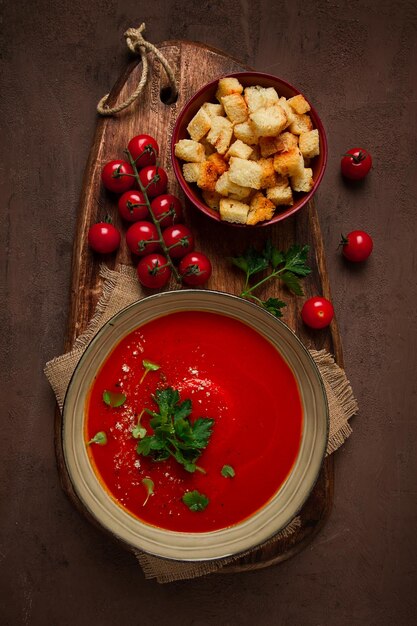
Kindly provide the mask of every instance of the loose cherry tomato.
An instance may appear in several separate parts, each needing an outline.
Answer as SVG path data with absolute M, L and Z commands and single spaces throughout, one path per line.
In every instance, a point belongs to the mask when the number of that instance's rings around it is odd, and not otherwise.
M 212 266 L 210 261 L 207 256 L 200 252 L 192 252 L 185 255 L 181 260 L 179 264 L 178 269 L 184 283 L 188 285 L 195 286 L 201 285 L 208 281 L 212 272 Z
M 330 301 L 323 297 L 312 297 L 305 302 L 302 309 L 301 314 L 304 323 L 314 329 L 320 329 L 329 325 L 333 318 L 334 314 L 334 310 Z
M 163 194 L 167 188 L 168 181 L 166 172 L 159 166 L 151 165 L 140 170 L 139 175 L 142 184 L 146 189 L 148 197 L 154 197 Z
M 194 238 L 189 228 L 182 224 L 178 225 L 171 226 L 163 230 L 162 237 L 169 251 L 170 258 L 181 258 L 194 249 Z
M 155 164 L 156 158 L 159 154 L 159 146 L 155 139 L 149 135 L 145 134 L 135 136 L 131 139 L 128 145 L 128 149 L 138 169 L 147 166 Z
M 348 150 L 341 160 L 341 172 L 346 178 L 354 180 L 361 180 L 367 175 L 372 165 L 372 157 L 364 148 L 354 148 L 349 150 Z
M 161 244 L 157 241 L 159 238 L 156 226 L 152 223 L 144 221 L 138 221 L 130 226 L 126 233 L 126 241 L 131 252 L 139 256 L 144 256 L 157 250 Z
M 135 182 L 133 175 L 133 169 L 126 161 L 120 160 L 114 160 L 107 163 L 102 170 L 101 176 L 104 187 L 110 191 L 118 193 L 122 193 L 132 188 Z
M 129 222 L 136 222 L 140 220 L 144 220 L 149 217 L 149 213 L 143 192 L 131 190 L 126 192 L 119 198 L 118 205 L 119 213 L 123 219 Z
M 171 269 L 169 265 L 167 265 L 167 260 L 162 254 L 148 254 L 139 261 L 137 268 L 137 272 L 140 283 L 146 287 L 151 288 L 159 288 L 165 286 L 169 281 L 171 274 Z
M 161 195 L 154 198 L 151 203 L 151 207 L 156 219 L 160 220 L 160 226 L 164 228 L 175 224 L 181 222 L 183 213 L 182 210 L 182 206 L 178 198 L 171 194 L 164 194 L 166 195 Z
M 91 226 L 88 232 L 88 242 L 90 247 L 96 252 L 103 254 L 107 254 L 113 252 L 119 248 L 121 239 L 120 233 L 113 224 L 106 222 L 100 222 Z
M 372 252 L 373 248 L 373 241 L 369 234 L 364 231 L 357 230 L 349 233 L 346 237 L 342 235 L 342 239 L 341 242 L 343 255 L 350 261 L 355 262 L 361 262 L 366 260 Z

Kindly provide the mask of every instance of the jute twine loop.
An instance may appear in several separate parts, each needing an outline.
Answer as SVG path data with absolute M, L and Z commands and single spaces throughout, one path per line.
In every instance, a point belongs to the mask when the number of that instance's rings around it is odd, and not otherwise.
M 154 53 L 165 69 L 171 85 L 173 99 L 177 96 L 178 88 L 174 73 L 168 62 L 161 52 L 151 43 L 145 40 L 142 33 L 145 29 L 145 23 L 143 23 L 137 28 L 129 28 L 124 34 L 128 48 L 135 54 L 140 54 L 142 62 L 142 74 L 138 85 L 132 94 L 123 102 L 113 107 L 107 106 L 107 100 L 110 94 L 106 94 L 99 102 L 97 106 L 98 113 L 104 116 L 114 115 L 128 107 L 138 98 L 148 78 L 148 68 L 147 51 Z

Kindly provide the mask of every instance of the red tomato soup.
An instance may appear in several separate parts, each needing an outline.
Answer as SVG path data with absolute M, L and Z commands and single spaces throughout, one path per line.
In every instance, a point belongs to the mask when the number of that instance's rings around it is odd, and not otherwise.
M 95 379 L 89 395 L 85 435 L 88 442 L 97 432 L 104 431 L 107 437 L 106 445 L 91 444 L 88 448 L 91 461 L 100 480 L 119 505 L 146 523 L 165 529 L 183 532 L 208 532 L 237 524 L 265 505 L 282 485 L 292 468 L 300 447 L 303 417 L 299 391 L 292 371 L 273 346 L 262 336 L 246 325 L 232 318 L 207 312 L 192 311 L 174 313 L 157 319 L 134 330 L 119 343 L 107 359 Z M 168 387 L 178 390 L 182 402 L 189 398 L 192 402 L 191 424 L 199 417 L 213 418 L 212 435 L 196 464 L 207 473 L 186 471 L 172 456 L 166 460 L 156 461 L 135 452 L 139 441 L 131 435 L 142 409 L 159 410 L 152 396 L 156 390 Z M 181 499 L 185 492 L 196 490 L 210 500 L 204 510 L 190 510 Z M 126 399 L 122 406 L 112 408 L 103 401 L 103 391 L 124 393 Z M 161 366 L 158 371 L 149 371 L 141 383 L 144 372 L 143 359 Z M 142 413 L 141 424 L 149 436 L 153 434 L 148 413 Z M 143 478 L 150 478 L 154 484 L 154 492 L 144 505 L 147 493 Z M 225 465 L 231 466 L 235 473 L 234 477 L 224 477 L 221 472 Z

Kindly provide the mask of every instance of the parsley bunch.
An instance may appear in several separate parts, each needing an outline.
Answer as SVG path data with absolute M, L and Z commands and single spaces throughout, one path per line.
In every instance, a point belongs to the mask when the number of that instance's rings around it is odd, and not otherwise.
M 162 390 L 156 390 L 153 398 L 158 406 L 159 412 L 144 409 L 151 416 L 150 425 L 153 430 L 153 434 L 144 436 L 140 441 L 136 450 L 139 455 L 149 456 L 155 461 L 162 461 L 167 459 L 171 456 L 189 472 L 193 474 L 196 470 L 205 473 L 196 463 L 203 451 L 207 447 L 212 431 L 214 419 L 200 417 L 191 423 L 189 417 L 193 407 L 190 399 L 180 402 L 179 392 L 170 387 Z
M 276 298 L 270 298 L 266 300 L 262 300 L 253 294 L 253 291 L 271 279 L 277 278 L 281 279 L 290 291 L 297 295 L 304 295 L 299 279 L 309 274 L 311 270 L 306 263 L 309 245 L 302 246 L 296 245 L 291 246 L 286 252 L 279 251 L 269 240 L 261 252 L 251 247 L 240 256 L 232 258 L 231 262 L 246 274 L 245 282 L 241 297 L 254 301 L 277 317 L 282 317 L 281 309 L 287 304 Z M 269 269 L 269 273 L 256 283 L 250 285 L 250 278 Z

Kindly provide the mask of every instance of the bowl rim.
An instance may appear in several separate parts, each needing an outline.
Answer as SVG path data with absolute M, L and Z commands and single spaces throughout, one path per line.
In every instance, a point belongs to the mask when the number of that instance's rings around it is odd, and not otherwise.
M 171 160 L 176 178 L 183 192 L 191 204 L 214 221 L 231 227 L 246 228 L 248 225 L 229 222 L 222 220 L 217 212 L 209 207 L 197 198 L 191 193 L 189 185 L 184 179 L 178 158 L 175 155 L 175 144 L 177 140 L 180 125 L 183 117 L 191 105 L 207 90 L 215 86 L 219 79 L 224 77 L 245 78 L 257 77 L 279 82 L 295 92 L 295 95 L 302 94 L 297 88 L 287 81 L 269 73 L 253 71 L 248 71 L 228 73 L 219 76 L 202 87 L 188 100 L 181 110 L 177 117 L 173 130 L 171 138 Z M 328 146 L 326 134 L 322 121 L 316 110 L 308 99 L 314 119 L 315 127 L 319 131 L 321 147 L 321 152 L 323 156 L 323 163 L 312 190 L 303 196 L 298 204 L 276 214 L 270 219 L 249 227 L 254 228 L 266 227 L 283 220 L 297 212 L 306 205 L 316 192 L 323 178 L 326 169 L 328 157 Z
M 71 377 L 63 402 L 62 413 L 61 441 L 65 465 L 75 493 L 82 504 L 82 511 L 106 532 L 116 539 L 133 549 L 171 561 L 188 562 L 197 562 L 210 561 L 241 554 L 253 549 L 277 535 L 300 511 L 311 494 L 318 479 L 326 453 L 330 425 L 328 401 L 323 381 L 318 367 L 309 351 L 291 328 L 283 321 L 259 306 L 233 294 L 214 290 L 185 289 L 176 291 L 167 291 L 147 296 L 128 305 L 111 317 L 97 332 L 87 345 Z M 236 303 L 238 307 L 243 304 L 268 319 L 281 326 L 283 330 L 306 356 L 316 381 L 319 385 L 325 421 L 325 431 L 315 468 L 314 476 L 307 491 L 289 519 L 260 540 L 250 544 L 250 539 L 246 538 L 246 543 L 239 549 L 224 553 L 212 548 L 209 556 L 204 556 L 204 538 L 229 532 L 254 518 L 273 501 L 283 488 L 294 471 L 300 452 L 289 475 L 273 497 L 251 516 L 231 527 L 203 533 L 184 533 L 171 531 L 152 526 L 133 515 L 111 496 L 89 460 L 89 468 L 101 490 L 101 495 L 121 511 L 123 515 L 134 520 L 138 527 L 144 526 L 165 535 L 180 536 L 188 536 L 201 541 L 202 546 L 197 556 L 175 556 L 175 547 L 164 553 L 152 549 L 152 542 L 145 545 L 133 545 L 131 541 L 99 519 L 83 496 L 73 476 L 73 467 L 69 460 L 66 441 L 66 434 L 68 430 L 66 415 L 66 407 L 77 375 L 96 343 L 100 342 L 101 337 L 113 327 L 116 319 L 127 314 L 129 310 L 140 306 L 145 302 L 168 299 L 175 296 L 180 297 L 198 295 L 210 298 L 215 297 L 225 298 Z M 239 320 L 263 336 L 262 332 L 246 320 Z M 124 338 L 120 336 L 113 344 L 107 354 Z M 175 312 L 157 314 L 153 319 Z M 287 362 L 295 377 L 297 377 L 291 365 Z M 217 315 L 228 314 L 217 311 Z M 205 310 L 196 308 L 187 310 Z M 176 549 L 181 553 L 181 546 Z M 268 337 L 263 337 L 268 341 Z

